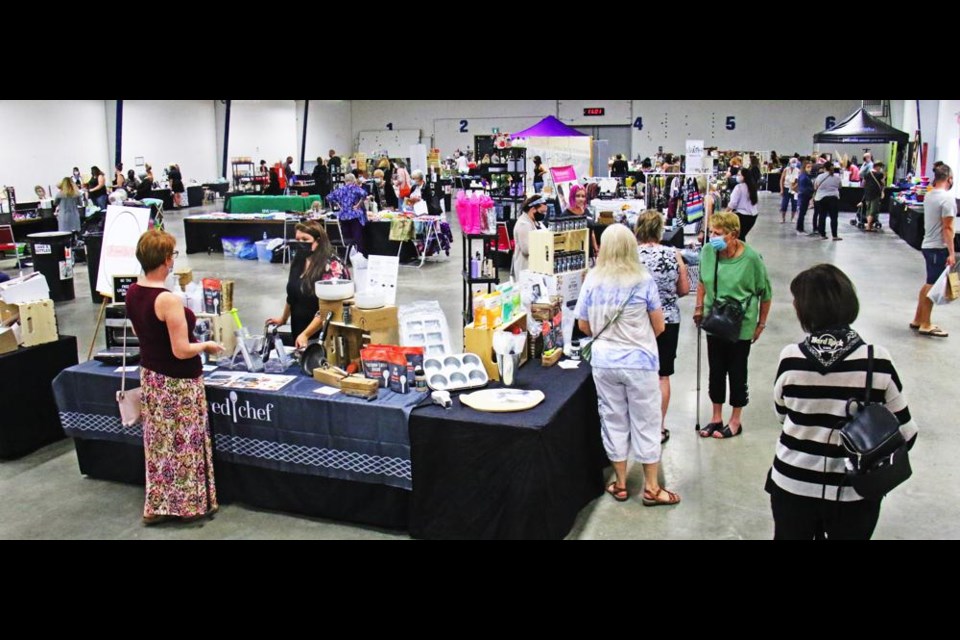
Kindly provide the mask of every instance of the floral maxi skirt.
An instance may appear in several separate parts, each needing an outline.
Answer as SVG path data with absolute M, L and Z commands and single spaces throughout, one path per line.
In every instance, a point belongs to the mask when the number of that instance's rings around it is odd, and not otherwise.
M 202 378 L 186 379 L 168 377 L 141 367 L 142 418 L 146 469 L 146 492 L 144 516 L 165 515 L 188 517 L 202 515 L 218 507 L 212 457 L 212 447 L 204 388 Z

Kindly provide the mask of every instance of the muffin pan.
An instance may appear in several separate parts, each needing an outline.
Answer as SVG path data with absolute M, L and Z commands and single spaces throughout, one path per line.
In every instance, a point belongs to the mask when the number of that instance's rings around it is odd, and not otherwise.
M 468 353 L 438 357 L 430 357 L 428 353 L 423 365 L 429 387 L 434 390 L 461 391 L 459 390 L 479 388 L 486 385 L 489 380 L 488 376 L 479 357 L 472 353 Z

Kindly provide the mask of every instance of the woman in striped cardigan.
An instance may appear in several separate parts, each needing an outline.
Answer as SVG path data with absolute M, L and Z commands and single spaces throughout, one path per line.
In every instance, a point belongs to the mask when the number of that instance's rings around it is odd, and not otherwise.
M 774 390 L 775 409 L 783 428 L 766 484 L 775 523 L 775 539 L 870 539 L 879 517 L 880 501 L 865 499 L 844 481 L 846 453 L 841 444 L 838 428 L 845 417 L 847 399 L 863 397 L 868 359 L 868 345 L 851 327 L 860 310 L 854 285 L 844 273 L 833 265 L 821 264 L 800 273 L 791 283 L 795 309 L 802 328 L 809 334 L 802 343 L 789 345 L 782 350 Z M 898 419 L 903 436 L 912 448 L 918 431 L 909 411 L 900 380 L 888 351 L 875 345 L 871 401 L 884 404 Z

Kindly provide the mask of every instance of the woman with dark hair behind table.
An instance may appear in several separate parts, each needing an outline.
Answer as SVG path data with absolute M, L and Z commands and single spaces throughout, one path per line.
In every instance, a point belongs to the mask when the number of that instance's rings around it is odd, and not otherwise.
M 739 239 L 745 241 L 747 235 L 756 223 L 758 212 L 757 207 L 758 199 L 758 188 L 751 170 L 740 170 L 735 177 L 737 183 L 731 194 L 728 209 L 736 213 L 740 223 L 740 232 Z
M 329 171 L 322 157 L 317 156 L 316 165 L 312 174 L 318 194 L 325 200 L 329 194 L 332 186 Z
M 165 289 L 165 280 L 174 271 L 175 239 L 168 233 L 153 228 L 140 236 L 135 253 L 145 275 L 128 289 L 126 300 L 127 315 L 139 340 L 143 435 L 146 472 L 146 497 L 142 520 L 149 525 L 177 517 L 182 521 L 192 521 L 218 511 L 213 465 L 212 448 L 200 353 L 219 354 L 224 348 L 215 342 L 197 342 L 193 334 L 196 320 L 193 312 L 182 305 L 181 298 Z
M 127 173 L 127 178 L 124 187 L 131 196 L 136 192 L 139 185 L 139 181 L 134 170 L 130 169 Z
M 665 443 L 670 438 L 670 432 L 665 425 L 665 418 L 669 406 L 671 394 L 670 378 L 674 373 L 674 364 L 677 352 L 680 322 L 680 312 L 677 302 L 678 298 L 687 295 L 690 290 L 689 278 L 686 266 L 678 250 L 661 244 L 664 227 L 663 215 L 655 210 L 647 210 L 639 216 L 636 224 L 635 233 L 638 244 L 638 256 L 656 282 L 665 320 L 665 330 L 656 337 L 659 355 L 659 377 L 661 396 L 661 442 Z
M 309 251 L 298 252 L 290 268 L 287 286 L 287 295 L 285 307 L 281 316 L 267 319 L 267 322 L 280 326 L 290 320 L 292 333 L 297 347 L 305 347 L 313 336 L 322 327 L 322 319 L 318 317 L 319 301 L 315 292 L 315 284 L 319 281 L 343 277 L 343 266 L 337 257 L 322 224 L 315 221 L 296 224 L 296 241 L 309 244 Z
M 105 177 L 101 170 L 96 166 L 91 166 L 91 178 L 87 185 L 87 194 L 89 199 L 100 209 L 105 210 L 108 202 L 108 197 L 106 188 Z
M 542 192 L 545 180 L 546 168 L 543 166 L 541 157 L 538 155 L 533 156 L 533 180 L 532 180 L 535 193 L 540 193 Z
M 752 344 L 758 340 L 765 328 L 772 301 L 772 289 L 762 257 L 757 251 L 739 239 L 739 218 L 731 212 L 720 212 L 710 218 L 710 242 L 703 247 L 699 269 L 700 281 L 698 285 L 694 321 L 699 326 L 705 316 L 709 315 L 717 299 L 731 298 L 739 302 L 744 310 L 740 333 L 736 342 L 729 342 L 723 338 L 708 334 L 707 347 L 709 374 L 709 394 L 713 407 L 711 421 L 699 433 L 700 437 L 727 438 L 738 436 L 743 428 L 741 421 L 742 410 L 748 403 L 748 361 Z M 728 425 L 723 424 L 722 413 L 729 378 L 731 416 Z
M 124 186 L 126 181 L 123 170 L 123 164 L 118 162 L 115 166 L 115 176 L 113 180 L 112 186 L 115 188 L 125 188 Z M 131 189 L 127 189 L 128 191 Z
M 783 426 L 772 467 L 768 474 L 765 489 L 770 494 L 776 539 L 870 539 L 878 520 L 881 500 L 866 500 L 844 482 L 847 454 L 842 445 L 837 427 L 845 418 L 848 398 L 863 398 L 868 362 L 868 345 L 851 326 L 858 316 L 859 304 L 854 284 L 841 270 L 830 264 L 820 264 L 801 272 L 790 284 L 795 312 L 802 328 L 808 335 L 801 343 L 786 346 L 781 352 L 774 390 L 775 410 Z M 874 348 L 871 400 L 883 404 L 896 416 L 909 448 L 915 444 L 918 429 L 910 414 L 898 374 L 888 351 L 876 344 Z

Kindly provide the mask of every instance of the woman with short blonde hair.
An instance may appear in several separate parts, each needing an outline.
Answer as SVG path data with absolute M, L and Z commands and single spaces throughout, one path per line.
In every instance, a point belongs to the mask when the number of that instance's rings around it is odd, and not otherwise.
M 58 186 L 60 191 L 54 201 L 55 210 L 54 212 L 58 219 L 58 231 L 79 232 L 81 225 L 79 210 L 79 193 L 72 178 L 70 177 L 64 177 L 60 182 Z
M 595 268 L 587 275 L 574 312 L 580 330 L 594 338 L 590 345 L 592 374 L 597 390 L 602 440 L 617 477 L 605 489 L 618 502 L 629 500 L 626 477 L 628 457 L 643 465 L 644 485 L 641 502 L 646 506 L 678 504 L 680 497 L 659 484 L 658 472 L 661 453 L 660 416 L 659 363 L 656 336 L 664 331 L 664 319 L 656 284 L 638 258 L 636 242 L 627 226 L 614 224 L 605 232 Z

